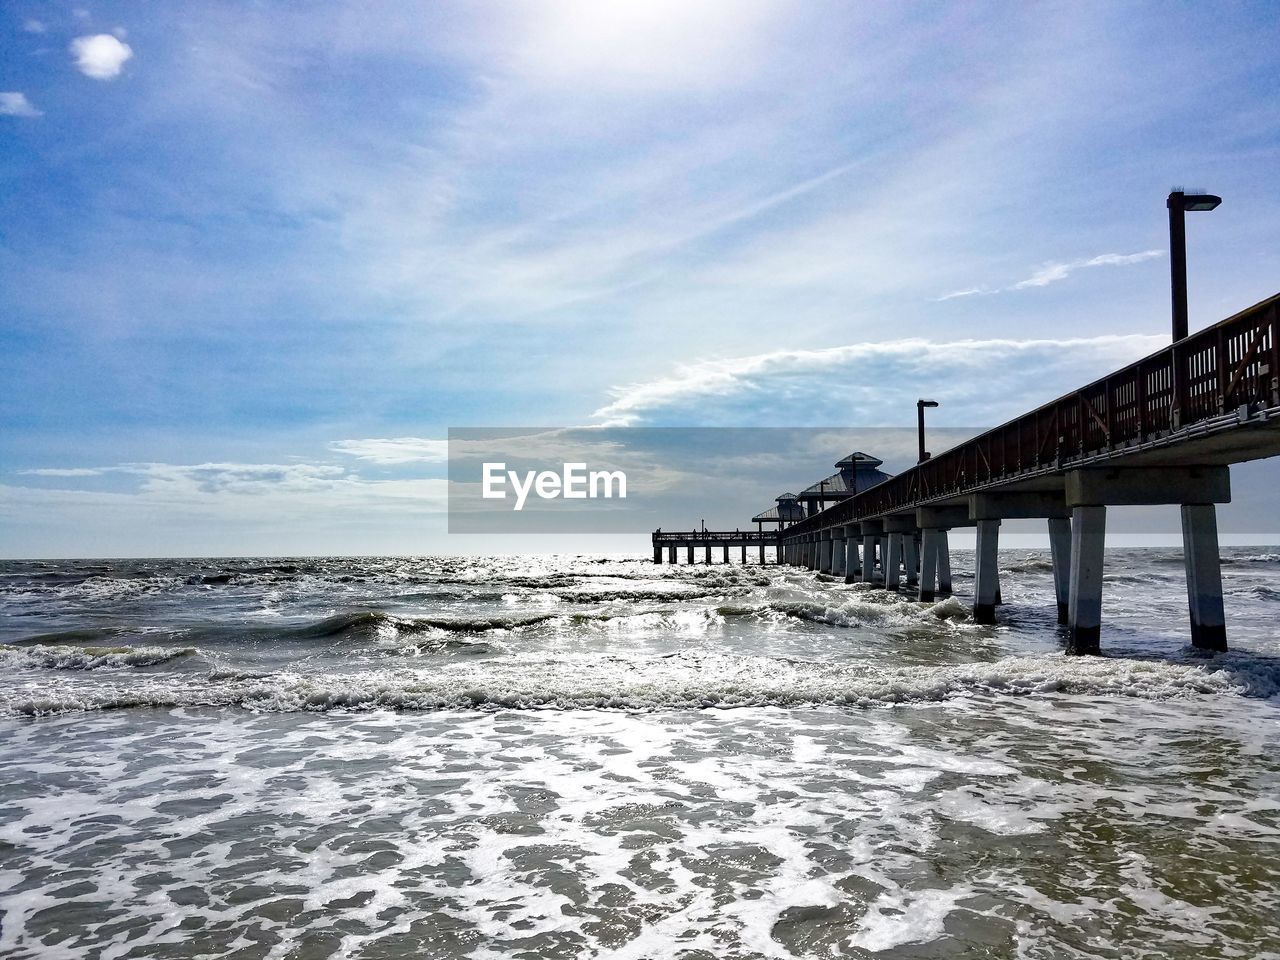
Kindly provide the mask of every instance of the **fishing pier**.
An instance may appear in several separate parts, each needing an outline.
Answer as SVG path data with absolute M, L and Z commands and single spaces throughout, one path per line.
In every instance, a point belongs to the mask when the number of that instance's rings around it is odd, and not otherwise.
M 998 545 L 1002 520 L 1042 519 L 1047 523 L 1059 619 L 1067 628 L 1068 653 L 1099 653 L 1107 507 L 1170 504 L 1180 506 L 1192 644 L 1213 652 L 1227 649 L 1215 506 L 1230 501 L 1230 465 L 1280 455 L 1280 293 L 1094 382 L 891 476 L 883 473 L 874 483 L 840 486 L 829 477 L 800 497 L 779 497 L 771 532 L 759 521 L 755 542 L 764 563 L 766 545 L 774 548 L 776 562 L 914 594 L 925 602 L 951 594 L 950 529 L 976 529 L 973 613 L 978 623 L 994 623 L 1000 598 Z M 654 561 L 661 562 L 660 544 L 670 545 L 669 560 L 676 562 L 675 545 L 685 545 L 692 563 L 694 545 L 740 534 L 696 531 L 688 534 L 654 533 Z

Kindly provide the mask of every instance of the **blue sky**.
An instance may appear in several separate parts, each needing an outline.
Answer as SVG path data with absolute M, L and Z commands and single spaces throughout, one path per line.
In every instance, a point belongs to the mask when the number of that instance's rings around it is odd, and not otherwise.
M 1222 194 L 1220 209 L 1188 218 L 1192 329 L 1274 294 L 1280 281 L 1280 100 L 1275 94 L 1280 10 L 1273 4 L 528 3 L 11 3 L 0 10 L 0 555 L 421 552 L 465 546 L 444 536 L 441 444 L 448 427 L 580 424 L 893 425 L 909 423 L 915 396 L 935 395 L 939 425 L 992 425 L 1158 347 L 1169 334 L 1166 192 L 1180 185 Z

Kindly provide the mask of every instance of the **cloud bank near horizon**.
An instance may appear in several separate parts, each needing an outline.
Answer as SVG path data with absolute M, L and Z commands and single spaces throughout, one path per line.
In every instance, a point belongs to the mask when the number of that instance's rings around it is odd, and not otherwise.
M 915 399 L 927 395 L 943 405 L 933 416 L 941 423 L 965 427 L 991 425 L 1039 405 L 1160 348 L 1165 339 L 1149 335 L 1108 335 L 1088 338 L 1020 340 L 959 340 L 945 343 L 913 339 L 805 350 L 782 350 L 749 356 L 681 364 L 669 375 L 612 389 L 612 400 L 591 414 L 597 421 L 608 425 L 677 424 L 681 423 L 776 426 L 848 423 L 863 426 L 896 426 L 913 421 Z

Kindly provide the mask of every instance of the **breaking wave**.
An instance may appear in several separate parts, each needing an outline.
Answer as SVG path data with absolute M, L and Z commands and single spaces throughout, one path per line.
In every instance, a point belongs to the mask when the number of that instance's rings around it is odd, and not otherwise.
M 151 667 L 194 656 L 199 652 L 193 647 L 105 647 L 34 643 L 19 646 L 0 644 L 0 663 L 10 668 L 30 668 L 64 670 L 92 670 L 104 668 Z
M 391 670 L 344 674 L 281 673 L 269 676 L 223 673 L 200 677 L 149 674 L 135 675 L 128 684 L 106 682 L 77 689 L 35 685 L 0 692 L 0 714 L 31 716 L 80 711 L 143 707 L 230 706 L 256 711 L 562 709 L 652 710 L 763 707 L 866 707 L 937 702 L 966 697 L 1058 694 L 1159 700 L 1202 695 L 1273 697 L 1280 693 L 1280 666 L 1232 654 L 1208 664 L 1056 656 L 1010 657 L 987 663 L 887 668 L 760 657 L 683 653 L 649 658 L 584 656 L 545 658 L 522 657 L 474 662 L 452 662 L 425 672 Z

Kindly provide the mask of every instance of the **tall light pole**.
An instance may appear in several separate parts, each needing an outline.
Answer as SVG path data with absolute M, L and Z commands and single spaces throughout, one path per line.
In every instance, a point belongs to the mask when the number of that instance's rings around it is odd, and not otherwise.
M 917 462 L 922 463 L 931 457 L 925 448 L 925 436 L 924 411 L 926 407 L 935 408 L 939 406 L 938 402 L 932 400 L 918 399 L 917 404 L 918 434 L 919 458 Z
M 1188 315 L 1185 228 L 1185 211 L 1211 211 L 1221 203 L 1221 197 L 1205 194 L 1186 194 L 1179 189 L 1170 193 L 1167 200 L 1169 215 L 1172 309 L 1172 338 L 1175 343 L 1188 337 Z

